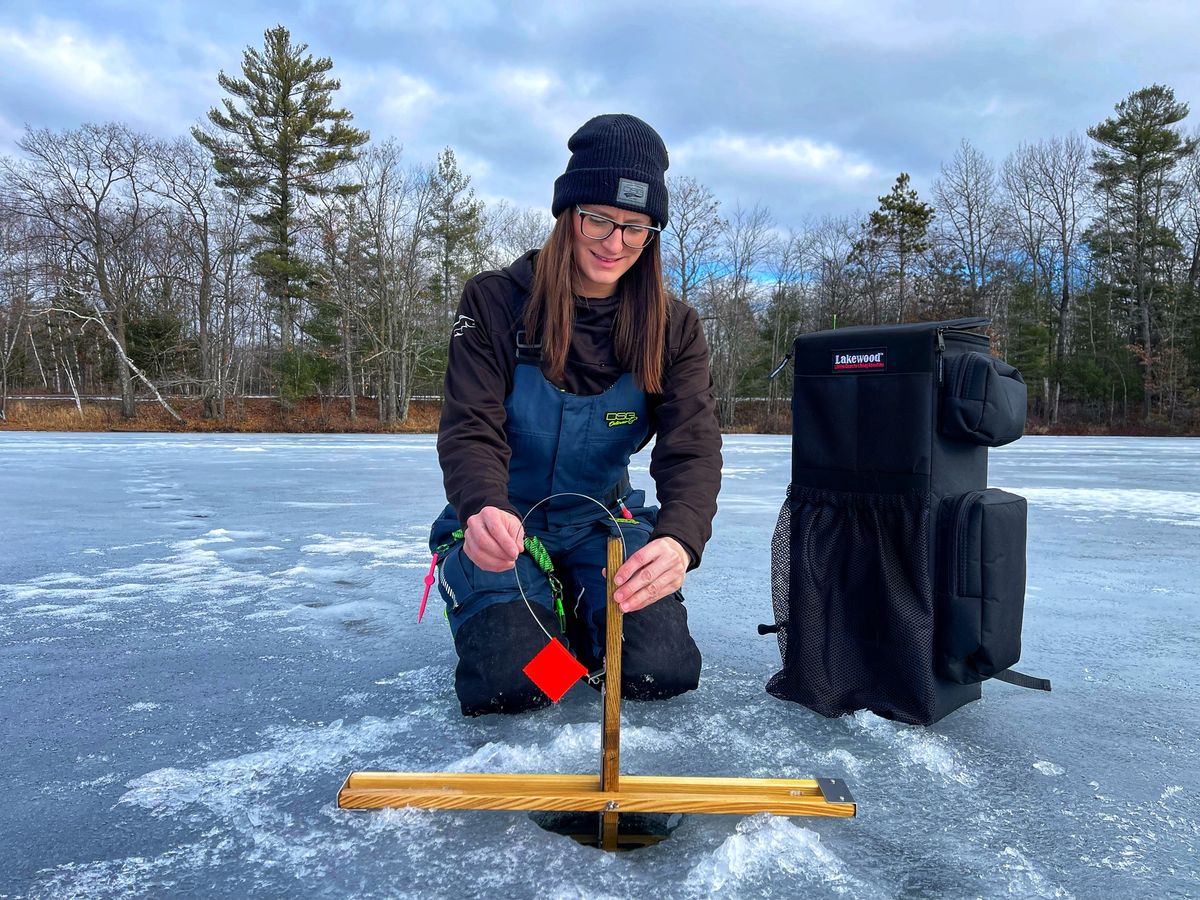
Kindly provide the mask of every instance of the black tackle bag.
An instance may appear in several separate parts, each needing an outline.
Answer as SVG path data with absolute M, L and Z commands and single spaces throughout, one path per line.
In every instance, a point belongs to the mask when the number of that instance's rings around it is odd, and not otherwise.
M 1018 371 L 990 355 L 988 337 L 978 332 L 989 320 L 975 318 L 884 327 L 855 327 L 803 335 L 794 344 L 792 480 L 772 539 L 772 585 L 775 626 L 760 626 L 760 633 L 776 632 L 784 667 L 767 682 L 768 692 L 831 717 L 865 708 L 893 720 L 928 725 L 981 695 L 981 682 L 990 677 L 1048 690 L 1049 683 L 1010 671 L 1019 658 L 1025 584 L 1026 500 L 987 486 L 987 447 L 1012 442 L 1024 432 L 1026 387 Z

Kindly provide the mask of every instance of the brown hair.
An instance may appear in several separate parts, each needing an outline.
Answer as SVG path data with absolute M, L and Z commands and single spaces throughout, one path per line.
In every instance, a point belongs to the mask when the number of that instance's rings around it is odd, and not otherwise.
M 662 276 L 660 240 L 654 239 L 617 284 L 620 295 L 614 326 L 614 341 L 617 358 L 624 368 L 633 373 L 639 388 L 649 393 L 662 393 L 668 317 L 668 303 Z M 540 334 L 545 374 L 553 381 L 562 381 L 574 323 L 574 270 L 573 245 L 573 208 L 561 212 L 550 235 L 536 258 L 532 293 L 524 314 L 524 328 L 529 337 Z

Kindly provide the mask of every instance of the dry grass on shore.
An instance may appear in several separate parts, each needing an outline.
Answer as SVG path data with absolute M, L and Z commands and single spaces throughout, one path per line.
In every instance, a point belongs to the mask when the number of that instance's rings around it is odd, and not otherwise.
M 295 402 L 286 412 L 278 400 L 257 398 L 229 400 L 224 420 L 202 419 L 200 400 L 189 398 L 170 398 L 172 406 L 187 422 L 179 424 L 157 402 L 138 402 L 134 419 L 122 418 L 119 401 L 92 401 L 83 403 L 81 414 L 72 400 L 13 400 L 8 403 L 6 420 L 0 422 L 0 430 L 53 431 L 250 432 L 319 433 L 432 433 L 437 431 L 440 407 L 437 401 L 414 401 L 410 403 L 408 421 L 389 427 L 378 420 L 375 401 L 370 398 L 358 398 L 356 420 L 351 421 L 349 399 L 311 397 Z
M 386 427 L 377 418 L 375 401 L 367 397 L 358 398 L 356 421 L 350 419 L 348 398 L 309 397 L 295 403 L 286 412 L 278 400 L 259 398 L 235 398 L 228 401 L 225 420 L 204 420 L 198 398 L 171 398 L 172 405 L 187 421 L 181 426 L 155 401 L 139 401 L 136 417 L 123 419 L 118 401 L 85 401 L 81 415 L 70 398 L 8 401 L 6 420 L 0 420 L 0 431 L 102 431 L 337 433 L 436 433 L 440 419 L 440 401 L 411 401 L 406 423 Z M 1200 422 L 1168 423 L 1164 421 L 1097 423 L 1067 419 L 1051 427 L 1031 415 L 1025 430 L 1026 435 L 1194 436 L 1200 433 Z M 770 405 L 753 401 L 741 401 L 733 425 L 724 429 L 726 433 L 767 434 L 791 434 L 791 413 L 788 403 Z

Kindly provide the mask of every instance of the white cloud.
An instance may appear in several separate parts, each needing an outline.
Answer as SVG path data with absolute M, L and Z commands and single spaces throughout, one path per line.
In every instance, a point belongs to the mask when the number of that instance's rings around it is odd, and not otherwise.
M 388 79 L 386 84 L 382 87 L 383 96 L 379 105 L 378 112 L 383 122 L 393 128 L 399 129 L 401 133 L 426 120 L 440 101 L 438 93 L 430 84 L 422 79 L 398 73 L 395 77 Z
M 44 20 L 38 20 L 31 34 L 12 29 L 0 30 L 0 55 L 4 56 L 10 69 L 20 70 L 37 80 L 51 82 L 60 87 L 68 87 L 92 95 L 128 93 L 138 82 L 131 70 L 124 45 L 118 41 L 95 42 L 71 30 L 69 26 Z
M 404 139 L 428 123 L 446 100 L 432 83 L 392 65 L 365 66 L 355 63 L 337 63 L 333 73 L 341 82 L 342 88 L 335 96 L 335 103 L 348 109 L 355 114 L 355 124 L 361 127 L 371 126 L 373 137 L 397 136 Z
M 747 174 L 766 175 L 800 181 L 816 180 L 858 184 L 877 175 L 877 169 L 868 162 L 843 150 L 832 143 L 821 143 L 802 137 L 776 139 L 719 132 L 697 137 L 676 146 L 672 151 L 672 160 L 692 168 L 702 166 Z
M 490 0 L 439 0 L 433 3 L 425 0 L 357 0 L 349 4 L 354 20 L 359 26 L 368 28 L 385 27 L 424 30 L 428 29 L 446 31 L 468 28 L 481 29 L 493 25 L 501 14 L 495 3 Z M 313 4 L 311 8 L 320 9 L 321 4 Z
M 14 154 L 18 151 L 16 144 L 22 133 L 20 128 L 0 114 L 0 153 L 7 153 Z
M 453 148 L 455 155 L 456 161 L 461 171 L 468 174 L 471 178 L 473 183 L 478 180 L 485 181 L 493 171 L 493 161 L 483 156 L 457 148 Z
M 84 118 L 91 120 L 124 119 L 143 125 L 177 124 L 180 120 L 178 98 L 161 89 L 159 80 L 137 64 L 124 42 L 114 38 L 98 40 L 86 35 L 73 24 L 38 18 L 30 29 L 0 28 L 0 59 L 5 59 L 5 80 L 19 86 L 26 94 L 85 111 Z
M 992 94 L 977 114 L 982 118 L 1015 118 L 1027 113 L 1036 106 L 1030 99 Z
M 561 82 L 554 74 L 544 69 L 506 67 L 495 73 L 492 79 L 492 86 L 498 92 L 518 102 L 543 102 L 553 90 L 562 86 Z

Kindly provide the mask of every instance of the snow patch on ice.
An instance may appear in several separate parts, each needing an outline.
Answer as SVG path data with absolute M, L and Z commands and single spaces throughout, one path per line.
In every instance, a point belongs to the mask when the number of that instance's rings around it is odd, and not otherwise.
M 1033 763 L 1033 768 L 1042 774 L 1048 776 L 1060 776 L 1065 774 L 1065 769 L 1061 766 L 1049 761 L 1038 761 Z
M 1026 898 L 1074 898 L 1073 894 L 1066 889 L 1052 883 L 1044 876 L 1037 872 L 1027 857 L 1014 847 L 1005 847 L 1001 853 L 999 867 L 1001 872 L 1007 879 L 1007 896 Z
M 815 754 L 815 758 L 825 769 L 835 772 L 839 775 L 843 773 L 858 777 L 864 770 L 864 763 L 847 750 L 840 748 L 835 748 L 827 751 L 821 751 Z
M 362 567 L 352 566 L 330 567 L 314 567 L 298 565 L 279 573 L 288 577 L 306 581 L 311 584 L 332 585 L 350 587 L 360 587 L 369 585 L 373 579 L 367 575 Z M 307 605 L 318 606 L 329 605 L 327 603 L 315 601 Z
M 727 466 L 721 468 L 721 476 L 724 478 L 731 478 L 738 479 L 765 474 L 766 469 L 759 467 L 743 467 Z
M 525 745 L 500 741 L 487 743 L 469 755 L 449 763 L 446 771 L 461 772 L 593 772 L 600 749 L 600 727 L 598 723 L 569 723 L 556 729 L 554 735 L 544 746 L 536 742 Z M 621 731 L 622 751 L 644 750 L 668 752 L 677 748 L 679 736 L 653 728 L 625 725 Z
M 964 786 L 974 786 L 977 782 L 977 778 L 960 758 L 945 736 L 926 731 L 916 726 L 905 726 L 884 719 L 866 711 L 859 711 L 847 720 L 851 727 L 881 740 L 897 752 L 899 761 L 904 765 L 920 766 L 935 775 Z
M 335 555 L 368 554 L 378 559 L 407 559 L 418 556 L 428 556 L 428 551 L 424 543 L 408 542 L 379 538 L 369 534 L 349 532 L 336 537 L 318 533 L 311 536 L 314 541 L 301 547 L 301 552 Z
M 282 501 L 280 505 L 298 508 L 321 509 L 343 507 L 351 507 L 365 504 L 354 502 L 313 501 L 312 501 Z
M 704 894 L 716 893 L 726 888 L 733 894 L 748 893 L 751 886 L 774 871 L 842 895 L 851 893 L 861 897 L 870 886 L 850 874 L 844 861 L 820 841 L 820 835 L 785 818 L 759 814 L 740 821 L 734 833 L 711 854 L 693 867 L 687 876 L 686 887 Z
M 156 710 L 160 708 L 160 704 L 153 702 L 143 701 L 126 706 L 126 711 L 133 712 L 140 712 Z
M 49 573 L 18 584 L 0 585 L 0 600 L 18 605 L 17 614 L 53 619 L 59 628 L 63 622 L 71 626 L 134 616 L 153 617 L 161 614 L 164 603 L 190 603 L 200 598 L 223 598 L 233 590 L 273 589 L 282 586 L 280 579 L 252 571 L 239 570 L 225 564 L 214 546 L 232 544 L 238 536 L 258 534 L 254 532 L 231 532 L 215 528 L 202 536 L 172 543 L 169 555 L 146 559 L 128 566 L 110 568 L 87 574 L 66 572 Z M 201 611 L 207 613 L 217 609 L 218 605 L 206 603 Z
M 1005 487 L 1004 489 L 1025 497 L 1031 505 L 1075 511 L 1104 512 L 1118 511 L 1126 515 L 1144 517 L 1156 522 L 1200 527 L 1200 493 L 1143 489 L 1087 488 Z M 1081 517 L 1079 521 L 1090 521 L 1090 517 Z
M 231 539 L 247 539 L 251 540 L 264 539 L 269 536 L 266 532 L 259 530 L 232 530 L 221 528 L 215 528 L 206 533 L 208 536 L 217 537 L 223 537 Z
M 121 898 L 135 896 L 162 896 L 164 889 L 178 879 L 179 873 L 213 865 L 220 856 L 213 849 L 199 842 L 176 847 L 154 858 L 138 856 L 84 863 L 66 863 L 52 870 L 43 870 L 37 874 L 44 877 L 33 896 L 56 897 Z M 226 842 L 222 841 L 218 848 L 222 850 Z
M 194 804 L 206 807 L 219 815 L 242 821 L 249 810 L 275 794 L 283 795 L 296 790 L 296 782 L 318 775 L 344 771 L 350 760 L 388 747 L 411 728 L 408 718 L 391 719 L 367 718 L 348 726 L 341 719 L 322 727 L 274 729 L 274 743 L 266 749 L 212 762 L 194 769 L 166 768 L 153 771 L 127 782 L 127 791 L 117 803 L 148 809 L 155 817 L 176 816 Z
M 233 547 L 219 551 L 223 559 L 239 563 L 263 562 L 268 552 L 282 549 L 278 547 L 262 546 L 264 547 Z

